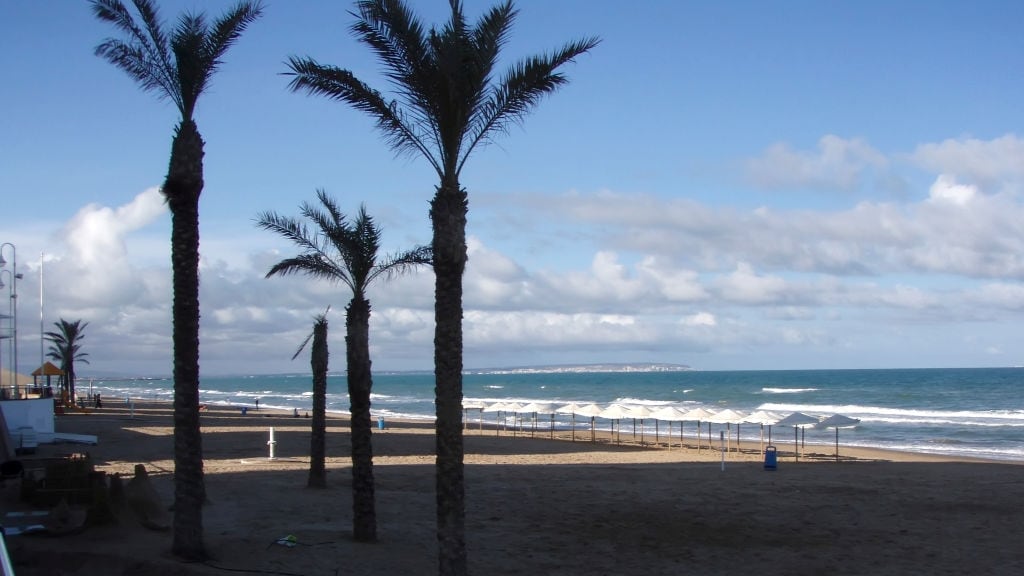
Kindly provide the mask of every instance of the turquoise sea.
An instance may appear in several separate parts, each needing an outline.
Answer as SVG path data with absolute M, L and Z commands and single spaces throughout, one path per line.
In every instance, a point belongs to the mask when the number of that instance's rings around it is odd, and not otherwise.
M 553 371 L 483 371 L 464 375 L 464 401 L 467 406 L 485 406 L 499 402 L 608 405 L 612 404 L 643 405 L 653 409 L 671 404 L 687 411 L 702 406 L 714 411 L 728 408 L 746 413 L 762 409 L 784 415 L 797 411 L 819 417 L 838 413 L 860 419 L 860 425 L 840 430 L 840 444 L 921 452 L 1024 461 L 1024 368 L 974 369 L 799 370 L 793 371 L 626 371 L 607 372 Z M 254 408 L 258 398 L 260 407 L 311 410 L 311 379 L 308 374 L 205 377 L 201 384 L 201 402 Z M 431 373 L 383 373 L 374 375 L 373 417 L 433 419 L 434 384 Z M 128 397 L 171 400 L 173 385 L 171 379 L 86 379 L 79 380 L 79 391 L 90 386 L 107 401 Z M 328 383 L 328 411 L 347 412 L 349 405 L 344 375 L 332 375 Z M 804 432 L 807 444 L 833 444 L 835 430 L 809 427 Z M 495 423 L 505 415 L 473 409 L 466 412 L 469 423 Z M 761 431 L 758 425 L 740 426 L 741 437 L 757 440 Z M 554 427 L 568 430 L 574 421 L 568 414 L 555 414 Z M 794 437 L 792 426 L 773 431 L 779 445 Z M 577 417 L 576 424 L 580 431 L 589 430 L 589 420 Z M 648 434 L 653 434 L 655 422 L 647 418 L 642 424 Z M 597 429 L 608 429 L 614 422 L 597 418 Z M 552 417 L 545 414 L 540 425 L 548 426 Z M 714 425 L 716 440 L 721 426 Z M 687 435 L 694 434 L 691 423 Z

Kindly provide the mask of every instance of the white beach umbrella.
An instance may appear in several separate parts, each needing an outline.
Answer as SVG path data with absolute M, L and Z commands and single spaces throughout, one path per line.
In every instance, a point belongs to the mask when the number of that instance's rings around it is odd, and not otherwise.
M 636 420 L 640 418 L 641 424 L 641 444 L 644 444 L 644 421 L 653 412 L 649 407 L 642 405 L 626 405 L 626 409 L 632 419 L 633 417 L 633 435 L 635 440 L 636 434 Z
M 462 405 L 465 415 L 465 423 L 464 428 L 468 429 L 469 423 L 468 410 L 479 410 L 481 414 L 480 415 L 479 424 L 481 432 L 482 430 L 483 419 L 482 414 L 483 410 L 486 405 L 480 401 L 463 401 Z
M 839 460 L 839 428 L 853 427 L 860 423 L 859 419 L 854 418 L 839 414 L 834 414 L 817 423 L 817 427 L 824 428 L 835 428 L 835 458 L 837 463 Z
M 799 460 L 799 430 L 804 426 L 811 424 L 817 424 L 820 419 L 800 412 L 793 412 L 777 422 L 775 424 L 785 426 L 790 425 L 794 426 L 794 435 L 795 441 L 794 450 L 796 459 Z
M 603 408 L 596 404 L 591 403 L 583 406 L 578 407 L 574 414 L 589 416 L 591 420 L 591 441 L 596 441 L 595 419 L 603 410 Z
M 497 402 L 486 405 L 482 410 L 482 412 L 495 412 L 500 413 L 506 410 L 506 404 L 502 402 Z M 502 424 L 500 420 L 496 420 L 496 435 L 500 435 Z
M 702 407 L 698 407 L 687 412 L 684 417 L 684 420 L 691 421 L 696 421 L 697 427 L 698 453 L 701 449 L 700 432 L 700 423 L 708 420 L 715 412 L 706 409 Z M 709 449 L 710 447 L 710 422 L 709 424 Z
M 554 420 L 554 415 L 555 411 L 554 406 L 550 403 L 545 403 L 531 402 L 521 407 L 522 412 L 528 412 L 533 414 L 533 424 L 531 434 L 532 437 L 536 431 L 537 419 L 537 414 L 550 414 L 551 416 L 550 432 L 553 438 Z
M 618 404 L 611 404 L 600 412 L 597 416 L 614 421 L 612 432 L 615 433 L 615 441 L 618 442 L 619 438 L 617 431 L 619 419 L 631 417 L 629 409 L 625 406 Z
M 662 420 L 669 422 L 669 445 L 671 448 L 671 423 L 677 421 L 681 423 L 684 419 L 685 411 L 673 406 L 664 406 L 651 412 L 650 416 L 656 420 L 656 442 L 658 431 L 658 422 Z M 681 446 L 682 444 L 682 425 L 680 428 Z
M 523 410 L 523 405 L 516 402 L 510 402 L 505 404 L 505 412 L 513 412 L 513 434 L 515 435 L 516 430 L 519 428 L 519 415 Z
M 555 409 L 555 412 L 561 414 L 571 414 L 571 424 L 572 430 L 571 435 L 572 441 L 575 441 L 575 418 L 576 412 L 582 407 L 575 403 L 570 403 Z
M 781 419 L 781 416 L 771 412 L 762 410 L 758 410 L 748 415 L 744 421 L 750 423 L 756 423 L 761 425 L 761 452 L 764 453 L 764 428 L 767 424 L 769 433 L 769 446 L 771 443 L 771 427 Z
M 738 450 L 739 438 L 739 424 L 742 423 L 746 416 L 744 413 L 729 409 L 724 409 L 712 415 L 708 419 L 709 422 L 727 425 L 727 432 L 731 425 L 735 423 L 737 426 L 737 432 L 736 437 Z M 728 450 L 728 432 L 727 434 L 727 452 Z

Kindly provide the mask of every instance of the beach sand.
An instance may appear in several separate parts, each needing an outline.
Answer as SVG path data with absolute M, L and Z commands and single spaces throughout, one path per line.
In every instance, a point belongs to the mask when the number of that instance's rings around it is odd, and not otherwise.
M 673 448 L 641 446 L 624 423 L 619 445 L 604 430 L 595 443 L 581 426 L 574 441 L 548 438 L 547 432 L 479 430 L 474 423 L 465 435 L 466 529 L 470 573 L 478 575 L 549 574 L 568 576 L 753 573 L 761 575 L 872 574 L 1024 574 L 1024 465 L 840 448 L 843 461 L 835 463 L 832 446 L 809 446 L 800 462 L 793 461 L 792 438 L 778 437 L 778 469 L 767 472 L 757 442 L 729 454 L 723 471 L 720 451 L 678 447 L 678 425 Z M 431 423 L 391 422 L 373 434 L 379 542 L 364 545 L 351 541 L 351 491 L 347 419 L 328 417 L 328 488 L 307 489 L 310 420 L 284 413 L 211 406 L 202 412 L 206 482 L 210 503 L 204 507 L 204 536 L 213 558 L 205 564 L 184 564 L 170 555 L 171 533 L 144 528 L 129 518 L 66 535 L 28 534 L 6 537 L 17 576 L 94 575 L 222 575 L 227 572 L 316 576 L 347 575 L 415 575 L 436 573 L 433 431 Z M 172 424 L 169 403 L 137 403 L 131 413 L 121 401 L 101 409 L 57 416 L 57 432 L 98 435 L 99 445 L 45 444 L 24 461 L 29 469 L 51 458 L 87 452 L 99 471 L 130 477 L 136 464 L 144 464 L 163 504 L 172 504 Z M 4 482 L 4 512 L 28 509 L 18 496 L 18 480 Z M 268 459 L 268 428 L 275 429 L 275 460 Z M 294 547 L 275 543 L 291 534 Z

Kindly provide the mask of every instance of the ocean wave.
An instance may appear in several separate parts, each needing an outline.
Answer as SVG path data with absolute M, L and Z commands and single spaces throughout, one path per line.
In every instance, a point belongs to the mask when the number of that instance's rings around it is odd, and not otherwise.
M 1024 410 L 935 410 L 892 408 L 874 406 L 852 405 L 826 405 L 804 404 L 764 403 L 757 409 L 781 413 L 802 412 L 814 415 L 841 414 L 852 417 L 859 418 L 864 422 L 871 421 L 891 423 L 920 423 L 1019 426 L 1024 426 Z
M 783 394 L 798 393 L 811 392 L 818 391 L 818 388 L 788 388 L 768 387 L 764 387 L 760 390 L 764 393 L 775 394 Z

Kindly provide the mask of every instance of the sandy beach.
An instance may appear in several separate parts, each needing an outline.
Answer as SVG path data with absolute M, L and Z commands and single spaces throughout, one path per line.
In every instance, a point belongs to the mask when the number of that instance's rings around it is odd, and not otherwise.
M 835 462 L 832 446 L 808 446 L 799 463 L 794 460 L 792 438 L 778 437 L 778 469 L 767 471 L 757 442 L 727 454 L 723 471 L 721 451 L 678 446 L 678 428 L 671 448 L 649 436 L 642 447 L 624 424 L 618 444 L 603 430 L 595 443 L 581 428 L 574 443 L 568 436 L 471 428 L 466 431 L 467 541 L 470 571 L 477 575 L 546 574 L 572 575 L 757 573 L 763 575 L 830 574 L 1024 574 L 1024 467 L 1017 463 L 978 461 L 840 447 L 842 461 Z M 211 406 L 202 413 L 206 480 L 210 503 L 204 510 L 204 538 L 214 557 L 206 564 L 183 564 L 170 555 L 170 532 L 147 529 L 128 516 L 61 536 L 43 532 L 6 537 L 9 553 L 18 576 L 153 574 L 213 575 L 224 572 L 314 576 L 436 574 L 433 432 L 430 422 L 391 422 L 374 436 L 379 542 L 359 545 L 351 541 L 349 442 L 345 418 L 328 417 L 328 488 L 307 489 L 310 420 L 284 413 Z M 98 471 L 130 477 L 136 464 L 143 464 L 163 505 L 172 504 L 172 423 L 169 403 L 137 403 L 132 411 L 121 401 L 100 409 L 57 416 L 57 432 L 97 435 L 98 445 L 44 444 L 24 461 L 29 472 L 58 457 L 87 453 Z M 4 514 L 32 510 L 19 496 L 19 481 L 8 479 L 4 484 Z M 275 459 L 268 459 L 269 428 L 275 431 Z M 276 542 L 293 535 L 292 547 Z

